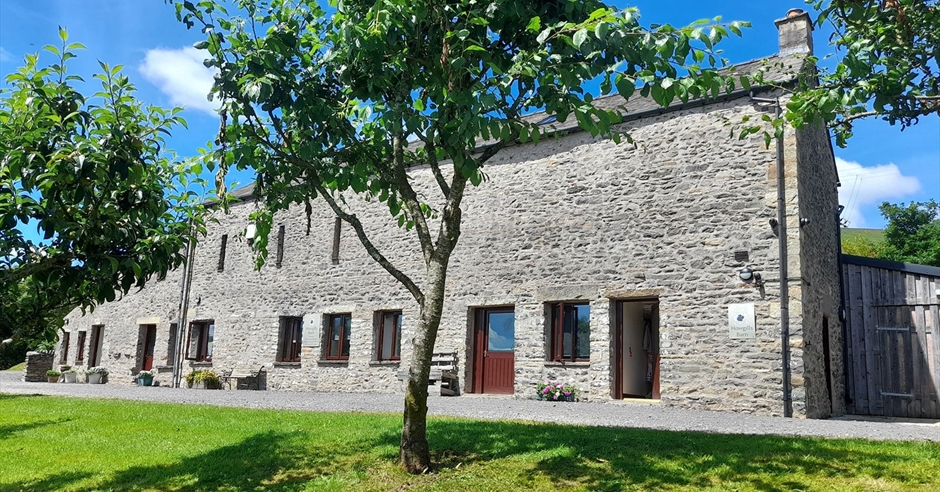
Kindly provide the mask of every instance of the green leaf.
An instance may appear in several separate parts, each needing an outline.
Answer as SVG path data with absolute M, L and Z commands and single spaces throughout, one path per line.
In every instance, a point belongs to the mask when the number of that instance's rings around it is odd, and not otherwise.
M 573 37 L 572 41 L 575 46 L 580 49 L 581 47 L 587 39 L 588 34 L 587 30 L 582 28 L 575 33 Z
M 529 32 L 538 32 L 541 28 L 541 19 L 537 16 L 531 18 L 526 28 Z

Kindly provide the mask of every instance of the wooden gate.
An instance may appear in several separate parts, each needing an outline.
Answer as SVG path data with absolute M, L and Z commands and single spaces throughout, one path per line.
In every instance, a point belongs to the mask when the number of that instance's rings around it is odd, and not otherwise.
M 940 268 L 843 255 L 843 275 L 846 315 L 846 370 L 849 412 L 854 414 L 925 418 L 940 418 L 940 287 Z

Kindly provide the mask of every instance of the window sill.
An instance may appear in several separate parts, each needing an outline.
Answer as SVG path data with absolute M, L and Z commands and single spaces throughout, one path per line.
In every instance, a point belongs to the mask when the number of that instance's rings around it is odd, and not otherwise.
M 560 367 L 583 368 L 588 368 L 592 365 L 590 361 L 579 361 L 575 362 L 565 361 L 545 361 L 544 364 L 545 367 Z
M 191 366 L 189 367 L 212 367 L 213 363 L 210 361 L 190 361 L 189 365 Z
M 296 368 L 297 368 L 301 367 L 301 362 L 289 362 L 279 361 L 273 363 L 274 368 L 275 367 Z
M 317 361 L 318 366 L 319 365 L 348 365 L 349 361 L 347 360 L 349 359 L 343 360 L 322 359 Z
M 369 365 L 373 367 L 378 366 L 400 366 L 401 362 L 400 360 L 374 360 L 369 362 Z

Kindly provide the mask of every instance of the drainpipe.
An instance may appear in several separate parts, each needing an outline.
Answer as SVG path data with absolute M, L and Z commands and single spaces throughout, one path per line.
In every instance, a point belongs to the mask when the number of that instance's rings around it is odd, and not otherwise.
M 175 346 L 173 349 L 175 353 L 173 372 L 173 382 L 172 387 L 179 388 L 182 375 L 182 351 L 184 334 L 188 332 L 185 328 L 187 320 L 190 293 L 194 262 L 195 246 L 195 241 L 193 238 L 193 229 L 191 225 L 190 230 L 190 237 L 187 243 L 187 252 L 185 258 L 185 264 L 181 288 L 178 318 L 177 319 L 177 334 Z
M 788 266 L 788 253 L 787 242 L 784 159 L 783 136 L 776 136 L 776 156 L 778 244 L 780 263 L 780 307 L 782 374 L 784 417 L 792 417 L 791 375 L 790 364 L 790 351 L 789 340 L 790 336 L 789 315 Z M 776 119 L 781 118 L 782 110 L 779 98 L 759 98 L 751 95 L 751 101 L 761 103 L 774 105 Z

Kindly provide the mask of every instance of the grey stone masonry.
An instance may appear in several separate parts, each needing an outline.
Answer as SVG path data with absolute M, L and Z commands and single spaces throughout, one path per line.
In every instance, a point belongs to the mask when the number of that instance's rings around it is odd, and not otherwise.
M 462 234 L 449 266 L 444 311 L 434 352 L 458 352 L 461 393 L 485 392 L 486 346 L 478 346 L 478 336 L 495 337 L 499 334 L 478 324 L 483 308 L 512 309 L 510 388 L 519 399 L 535 397 L 535 384 L 549 380 L 574 384 L 589 402 L 622 398 L 616 391 L 640 360 L 645 396 L 670 406 L 776 415 L 783 412 L 778 239 L 767 222 L 776 216 L 776 156 L 759 135 L 737 139 L 744 115 L 757 122 L 770 109 L 742 95 L 632 118 L 620 126 L 636 140 L 635 147 L 573 131 L 538 143 L 507 147 L 485 165 L 486 182 L 467 191 L 463 204 Z M 368 256 L 350 227 L 336 227 L 333 215 L 321 201 L 314 201 L 309 230 L 303 206 L 275 215 L 267 264 L 259 271 L 254 270 L 254 247 L 245 233 L 258 204 L 249 197 L 223 213 L 219 210 L 194 255 L 189 311 L 181 314 L 182 269 L 86 316 L 73 312 L 66 327 L 76 345 L 80 332 L 103 326 L 101 364 L 109 367 L 113 384 L 129 384 L 144 362 L 145 325 L 156 325 L 154 367 L 172 367 L 174 339 L 181 343 L 184 373 L 197 369 L 265 368 L 267 390 L 402 393 L 419 308 L 406 290 Z M 825 128 L 785 132 L 785 174 L 793 392 L 795 415 L 817 417 L 841 413 L 842 379 L 836 245 L 837 178 Z M 350 195 L 345 197 L 379 251 L 421 285 L 424 273 L 420 250 L 411 232 L 398 227 L 385 205 Z M 553 358 L 553 310 L 561 303 L 582 306 L 586 315 L 577 327 L 584 356 L 563 362 Z M 379 329 L 385 312 L 402 312 L 400 360 L 380 360 Z M 624 341 L 623 305 L 637 305 L 646 325 L 642 350 Z M 343 341 L 329 338 L 329 322 L 349 315 L 347 359 L 330 358 L 329 348 Z M 731 308 L 742 305 L 753 309 L 752 335 L 731 337 Z M 303 320 L 299 360 L 285 360 L 285 327 L 295 318 Z M 423 196 L 437 209 L 431 171 L 420 166 L 409 170 Z M 738 275 L 744 267 L 760 274 L 764 282 L 744 282 Z M 824 319 L 828 329 L 830 364 L 825 364 L 822 337 Z M 279 227 L 284 226 L 282 262 L 276 264 Z M 74 345 L 68 353 L 73 360 L 80 349 Z M 175 327 L 179 316 L 185 315 L 185 326 Z
M 53 354 L 48 352 L 43 352 L 31 351 L 27 353 L 23 379 L 26 382 L 43 382 L 47 381 L 47 377 L 46 372 L 53 368 Z

